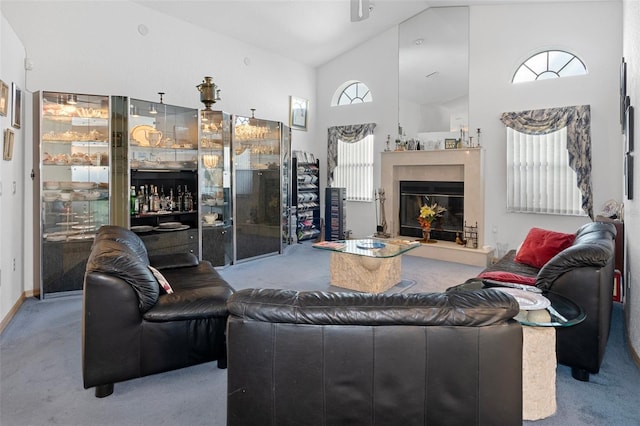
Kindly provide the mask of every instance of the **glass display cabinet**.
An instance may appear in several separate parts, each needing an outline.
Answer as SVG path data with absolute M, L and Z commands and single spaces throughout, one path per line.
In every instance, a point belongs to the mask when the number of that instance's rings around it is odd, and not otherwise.
M 282 252 L 282 218 L 283 214 L 282 175 L 282 124 L 277 122 L 258 119 L 253 117 L 233 116 L 233 176 L 235 243 L 235 261 Z
M 282 243 L 284 247 L 292 243 L 293 237 L 293 232 L 291 229 L 291 214 L 292 216 L 291 205 L 292 189 L 290 183 L 292 165 L 291 150 L 291 128 L 281 124 L 281 177 L 282 199 L 282 216 L 281 220 L 282 238 Z
M 199 255 L 198 182 L 198 109 L 165 104 L 161 102 L 155 102 L 133 99 L 129 99 L 128 116 L 128 140 L 129 144 L 128 157 L 130 171 L 129 194 L 130 228 L 142 238 L 150 254 L 162 254 L 182 252 L 189 252 Z
M 36 274 L 40 284 L 40 294 L 42 298 L 82 290 L 84 273 L 89 252 L 95 233 L 100 226 L 108 224 L 110 215 L 109 186 L 110 151 L 109 147 L 110 125 L 110 101 L 108 96 L 42 91 L 34 94 L 34 105 L 37 112 L 34 122 L 34 133 L 37 144 L 34 151 L 37 174 L 34 202 L 38 204 L 34 210 L 40 213 L 37 219 L 34 248 L 40 267 Z
M 201 258 L 210 262 L 215 266 L 227 266 L 233 262 L 233 233 L 231 180 L 231 116 L 225 112 L 207 109 L 200 111 L 199 179 L 200 183 L 200 215 L 202 247 Z

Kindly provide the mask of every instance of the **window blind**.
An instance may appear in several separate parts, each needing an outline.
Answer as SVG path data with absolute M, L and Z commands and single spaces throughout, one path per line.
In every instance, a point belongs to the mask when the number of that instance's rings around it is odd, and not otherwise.
M 373 173 L 374 151 L 373 135 L 370 135 L 358 141 L 349 143 L 338 140 L 338 146 L 337 165 L 334 171 L 333 187 L 342 187 L 346 188 L 346 196 L 348 201 L 373 201 L 374 192 L 373 185 Z
M 569 165 L 569 156 L 566 148 L 567 134 L 567 128 L 563 127 L 557 131 L 541 135 L 532 135 L 521 133 L 507 126 L 507 210 L 511 212 L 522 212 L 585 216 L 581 206 L 581 193 L 577 185 L 577 177 L 575 172 Z

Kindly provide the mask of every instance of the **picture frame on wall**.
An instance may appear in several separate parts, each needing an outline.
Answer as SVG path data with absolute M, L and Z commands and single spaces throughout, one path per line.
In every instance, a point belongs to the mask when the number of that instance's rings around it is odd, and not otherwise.
M 634 106 L 629 105 L 626 110 L 625 117 L 625 153 L 630 153 L 634 151 Z
M 22 91 L 16 83 L 12 83 L 12 98 L 13 102 L 12 109 L 12 126 L 15 128 L 20 128 L 22 119 Z
M 308 115 L 308 100 L 294 96 L 290 96 L 290 127 L 293 129 L 303 130 L 307 131 Z
M 633 181 L 634 157 L 628 152 L 625 157 L 625 195 L 629 201 L 633 199 Z
M 7 115 L 9 100 L 9 87 L 4 81 L 0 80 L 0 114 L 1 116 L 5 116 Z
M 12 159 L 14 140 L 14 131 L 8 128 L 4 130 L 3 149 L 3 160 L 11 161 Z
M 621 129 L 624 133 L 624 124 L 626 109 L 628 105 L 626 105 L 626 100 L 627 96 L 626 91 L 627 80 L 626 63 L 623 56 L 620 68 L 620 119 Z

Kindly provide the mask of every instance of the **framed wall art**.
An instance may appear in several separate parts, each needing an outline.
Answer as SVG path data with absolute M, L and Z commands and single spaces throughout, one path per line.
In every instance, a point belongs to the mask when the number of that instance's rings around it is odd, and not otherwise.
M 290 96 L 290 126 L 292 129 L 307 130 L 308 114 L 308 100 L 300 98 L 294 96 Z
M 12 109 L 12 126 L 15 128 L 21 128 L 22 108 L 22 92 L 16 83 L 12 83 L 12 98 L 13 102 Z
M 633 155 L 627 153 L 625 157 L 625 194 L 628 200 L 633 200 L 633 179 L 634 159 Z
M 0 80 L 0 115 L 2 116 L 6 116 L 7 114 L 8 107 L 9 101 L 9 87 L 4 81 Z
M 626 108 L 625 121 L 625 153 L 630 153 L 634 151 L 634 107 L 630 105 Z
M 627 81 L 627 72 L 626 62 L 623 56 L 620 68 L 620 121 L 622 132 L 624 132 L 624 124 L 626 109 L 628 105 L 626 105 L 626 101 L 627 95 L 626 91 Z
M 3 160 L 9 161 L 12 159 L 14 139 L 14 133 L 11 129 L 7 128 L 4 132 L 3 153 Z

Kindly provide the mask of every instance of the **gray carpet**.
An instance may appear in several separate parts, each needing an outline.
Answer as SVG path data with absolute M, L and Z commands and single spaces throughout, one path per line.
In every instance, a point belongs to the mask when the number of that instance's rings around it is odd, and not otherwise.
M 0 426 L 42 425 L 224 425 L 226 421 L 226 371 L 217 369 L 215 362 L 116 384 L 114 394 L 104 399 L 95 398 L 92 390 L 83 390 L 81 374 L 81 337 L 80 332 L 81 296 L 73 296 L 43 301 L 28 298 L 0 337 Z M 588 384 L 571 379 L 569 368 L 558 366 L 557 392 L 558 410 L 556 415 L 544 420 L 524 424 L 547 425 L 637 425 L 640 417 L 640 372 L 632 362 L 626 348 L 621 307 L 616 303 L 611 334 L 601 373 L 593 376 Z M 308 290 L 329 288 L 329 253 L 311 248 L 309 243 L 294 245 L 286 254 L 247 262 L 224 269 L 220 273 L 237 289 L 254 287 Z M 478 273 L 481 268 L 408 256 L 403 256 L 403 286 L 391 290 L 408 292 L 441 291 Z

